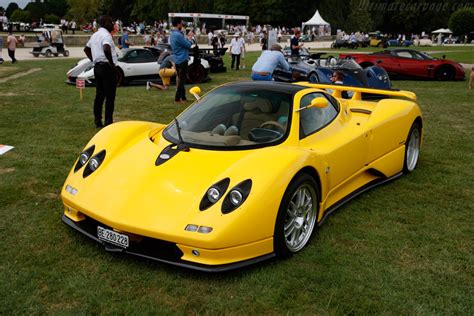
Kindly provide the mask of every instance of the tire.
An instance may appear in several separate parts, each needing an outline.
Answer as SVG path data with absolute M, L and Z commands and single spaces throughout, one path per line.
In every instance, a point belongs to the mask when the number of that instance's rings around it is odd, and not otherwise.
M 65 57 L 69 57 L 70 52 L 68 50 L 64 50 L 63 55 Z
M 205 76 L 205 70 L 203 66 L 199 64 L 191 64 L 193 65 L 189 66 L 187 77 L 189 83 L 193 84 L 200 83 L 204 80 Z
M 405 143 L 405 153 L 403 171 L 406 174 L 413 172 L 417 165 L 419 157 L 421 141 L 421 127 L 419 123 L 415 121 L 412 125 L 408 134 L 407 139 Z
M 52 54 L 56 57 L 58 57 L 60 55 L 57 53 Z
M 437 80 L 444 81 L 454 80 L 455 74 L 455 70 L 450 66 L 445 65 L 440 67 L 439 67 L 435 74 Z
M 35 57 L 39 57 L 39 53 L 33 53 L 34 58 Z
M 318 75 L 314 72 L 311 72 L 308 76 L 308 81 L 311 83 L 319 83 L 319 79 Z
M 319 195 L 318 185 L 313 177 L 305 173 L 301 173 L 294 178 L 284 193 L 282 201 L 280 205 L 274 231 L 274 250 L 276 255 L 280 257 L 287 257 L 302 250 L 307 245 L 316 226 L 317 217 L 319 210 L 319 204 L 320 200 Z
M 49 58 L 53 55 L 52 54 L 51 50 L 46 50 L 45 53 L 45 57 Z

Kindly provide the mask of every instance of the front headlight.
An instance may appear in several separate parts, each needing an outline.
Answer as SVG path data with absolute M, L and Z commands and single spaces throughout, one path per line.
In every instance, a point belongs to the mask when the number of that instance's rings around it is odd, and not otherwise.
M 87 165 L 84 170 L 83 176 L 84 178 L 88 176 L 92 173 L 97 170 L 104 160 L 106 155 L 106 151 L 104 149 L 97 154 L 92 157 Z
M 252 180 L 248 179 L 243 181 L 232 188 L 225 198 L 223 202 L 221 211 L 223 214 L 227 214 L 233 211 L 243 204 L 247 198 L 250 193 L 252 185 Z
M 199 207 L 201 212 L 207 209 L 217 202 L 223 195 L 226 191 L 228 187 L 230 182 L 230 178 L 226 178 L 212 185 L 206 192 L 202 199 Z
M 74 172 L 76 172 L 83 166 L 87 163 L 89 159 L 92 155 L 94 151 L 95 147 L 95 145 L 93 145 L 85 150 L 85 151 L 81 153 L 74 169 Z

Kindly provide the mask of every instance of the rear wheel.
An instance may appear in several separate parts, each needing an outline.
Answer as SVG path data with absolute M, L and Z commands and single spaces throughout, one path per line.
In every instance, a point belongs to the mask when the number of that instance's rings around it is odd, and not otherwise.
M 33 53 L 34 58 L 35 57 L 39 57 L 39 53 Z
M 411 173 L 416 167 L 418 162 L 420 150 L 421 142 L 421 127 L 418 122 L 414 122 L 409 132 L 405 145 L 405 155 L 403 171 L 405 173 Z
M 194 84 L 199 83 L 203 81 L 205 77 L 205 70 L 203 66 L 199 64 L 192 64 L 190 67 L 189 66 L 187 78 L 189 83 Z
M 69 51 L 68 50 L 64 50 L 63 55 L 64 57 L 68 57 L 69 55 Z
M 319 81 L 318 75 L 314 72 L 311 72 L 308 77 L 308 81 L 311 83 L 318 83 Z
M 274 238 L 274 250 L 277 256 L 287 257 L 303 249 L 308 243 L 316 225 L 317 216 L 319 208 L 319 199 L 318 186 L 314 178 L 307 174 L 303 173 L 294 178 L 286 190 L 280 205 L 275 225 Z
M 444 65 L 446 66 L 441 66 L 436 72 L 436 79 L 443 81 L 453 80 L 455 76 L 455 72 L 453 68 L 450 66 Z

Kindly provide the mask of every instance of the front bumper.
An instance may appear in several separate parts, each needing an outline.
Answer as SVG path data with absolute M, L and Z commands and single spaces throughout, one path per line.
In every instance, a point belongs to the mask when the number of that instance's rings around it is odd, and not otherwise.
M 266 244 L 267 249 L 269 244 L 274 242 L 272 238 L 247 245 L 223 249 L 213 250 L 199 248 L 182 245 L 171 242 L 148 237 L 130 235 L 130 246 L 125 249 L 103 241 L 97 237 L 97 225 L 108 229 L 112 228 L 89 217 L 76 222 L 63 213 L 62 221 L 67 225 L 73 228 L 88 237 L 103 245 L 106 251 L 115 252 L 121 252 L 173 265 L 192 269 L 205 272 L 222 272 L 239 268 L 257 263 L 275 257 L 273 252 L 258 256 L 250 259 L 224 264 L 214 264 L 222 260 L 234 259 L 239 256 L 239 252 L 246 254 L 262 247 L 262 243 Z M 195 250 L 213 264 L 206 264 L 184 260 L 183 258 L 193 259 L 193 252 Z

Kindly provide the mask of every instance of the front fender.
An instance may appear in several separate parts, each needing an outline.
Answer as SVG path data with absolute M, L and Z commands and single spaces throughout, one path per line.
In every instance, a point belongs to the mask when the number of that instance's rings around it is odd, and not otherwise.
M 283 196 L 290 182 L 299 171 L 306 166 L 311 165 L 312 156 L 310 151 L 298 148 L 289 148 L 276 147 L 256 150 L 253 154 L 244 157 L 227 169 L 221 177 L 228 177 L 232 180 L 223 198 L 209 209 L 198 214 L 199 219 L 195 218 L 195 222 L 214 227 L 213 233 L 206 236 L 206 246 L 213 249 L 223 248 L 250 243 L 272 237 L 274 233 L 274 228 L 279 207 Z M 252 187 L 249 195 L 245 202 L 235 210 L 227 214 L 222 214 L 221 210 L 223 200 L 233 187 L 246 179 L 252 179 Z

